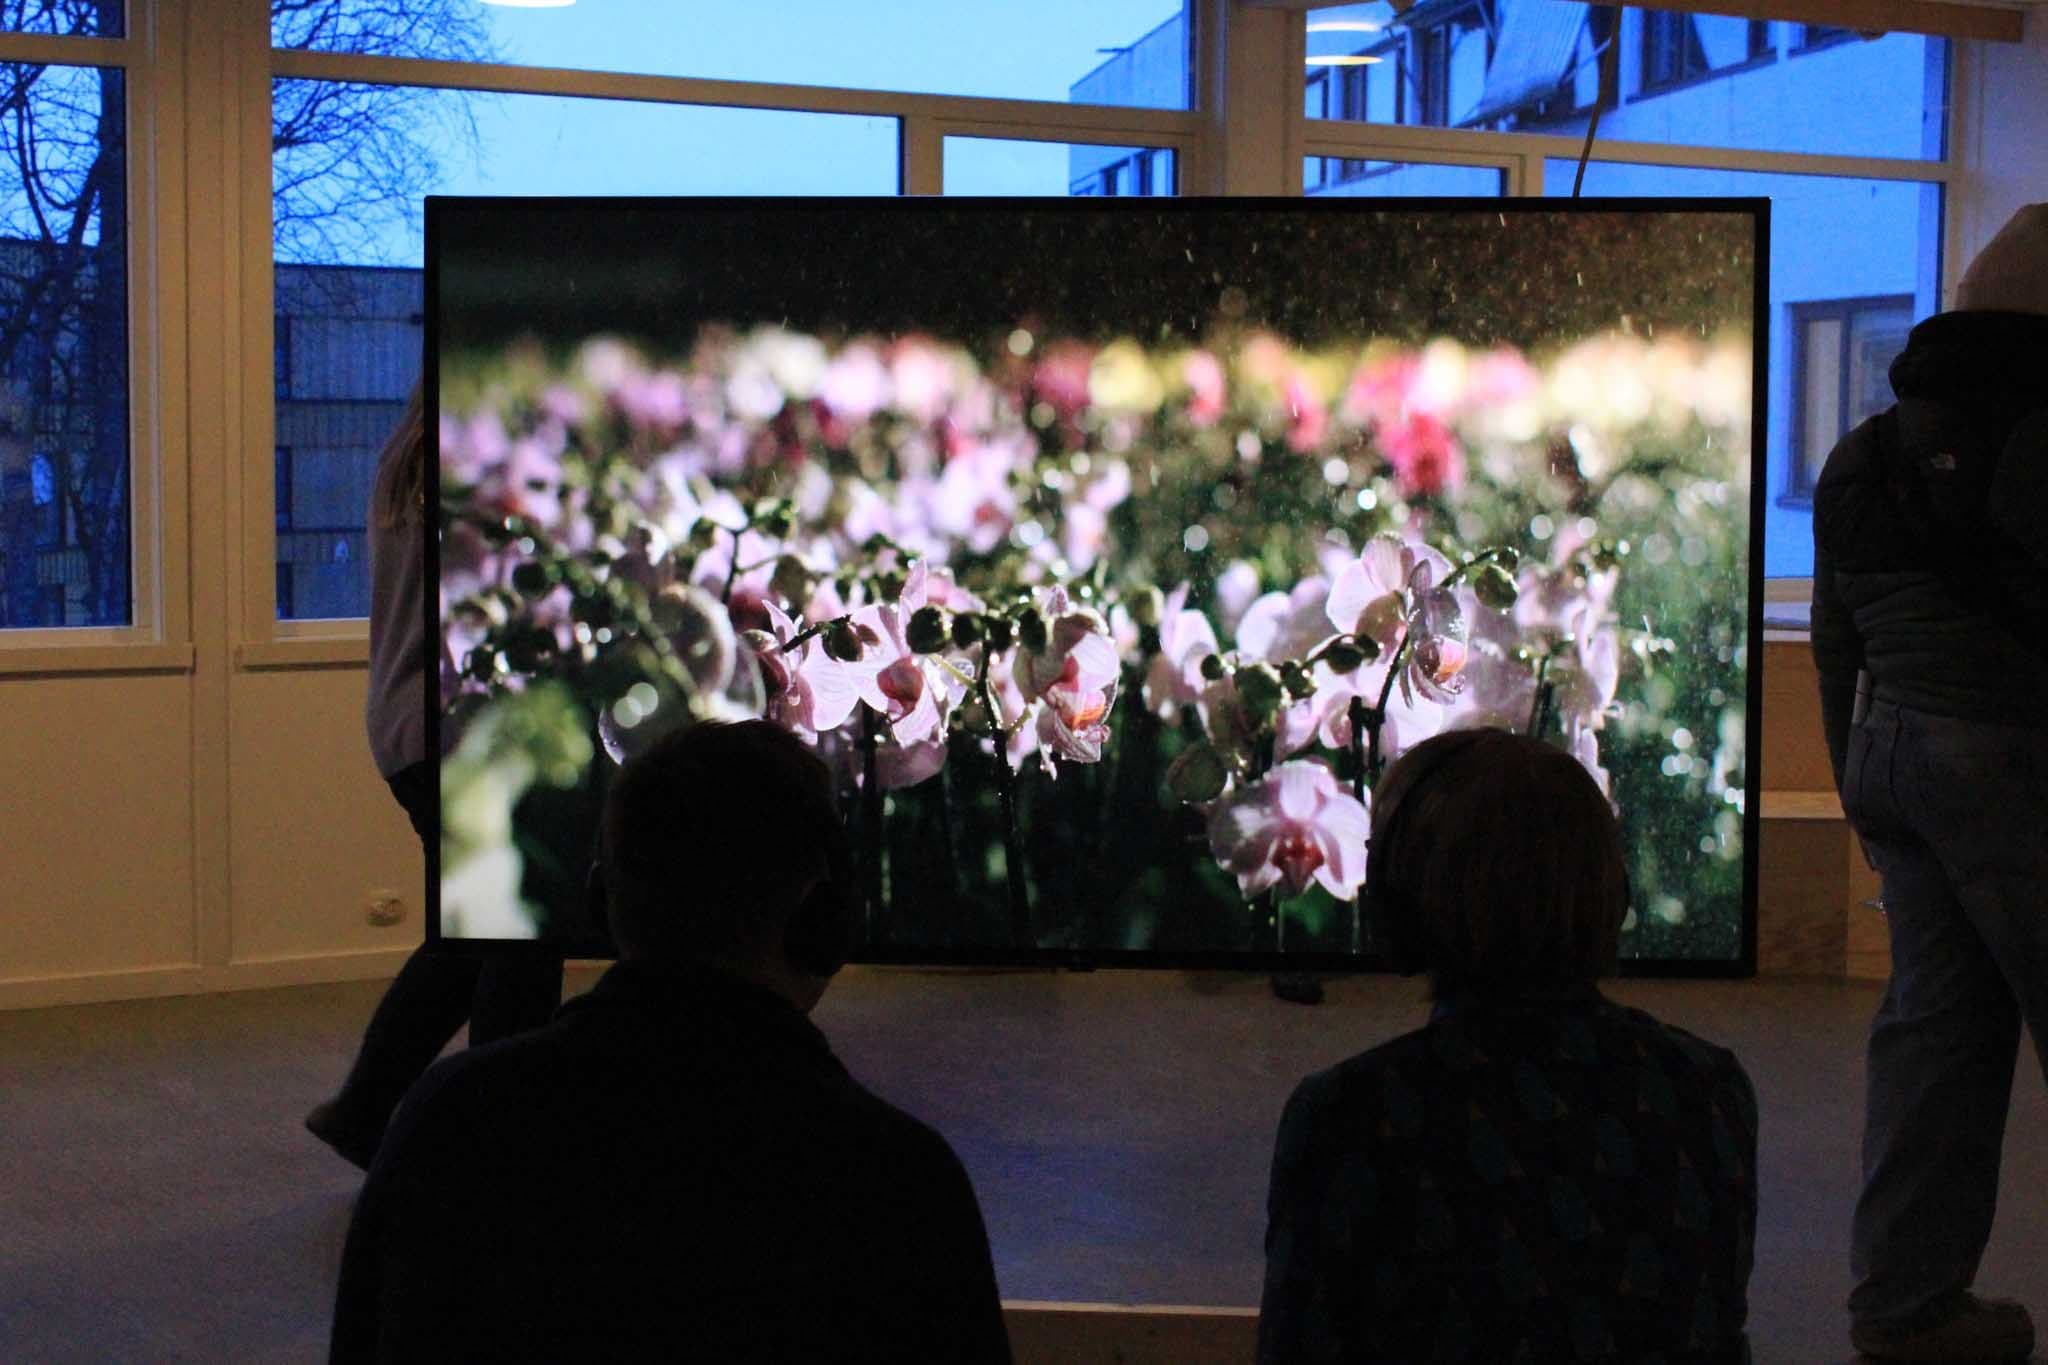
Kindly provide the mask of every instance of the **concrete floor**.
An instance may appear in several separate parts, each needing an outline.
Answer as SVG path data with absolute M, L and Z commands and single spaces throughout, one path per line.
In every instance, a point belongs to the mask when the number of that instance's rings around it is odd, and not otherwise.
M 1419 986 L 1379 976 L 1337 982 L 1328 1005 L 1310 1009 L 1274 1001 L 1260 977 L 1171 973 L 976 973 L 851 969 L 827 998 L 817 1018 L 856 1077 L 944 1131 L 962 1155 L 982 1198 L 1006 1299 L 1256 1305 L 1262 1264 L 1263 1199 L 1274 1124 L 1295 1079 L 1420 1022 Z M 335 1266 L 357 1177 L 299 1130 L 299 1116 L 338 1079 L 381 986 L 372 983 L 0 1014 L 0 1362 L 294 1362 L 322 1360 Z M 1751 1332 L 1758 1362 L 1845 1362 L 1846 1225 L 1855 1185 L 1863 1028 L 1878 993 L 1866 984 L 1763 982 L 1617 982 L 1613 995 L 1735 1049 L 1756 1081 L 1763 1117 L 1761 1228 L 1751 1295 Z M 2048 1097 L 2028 1060 L 2016 1088 L 1998 1227 L 1979 1285 L 2048 1310 Z

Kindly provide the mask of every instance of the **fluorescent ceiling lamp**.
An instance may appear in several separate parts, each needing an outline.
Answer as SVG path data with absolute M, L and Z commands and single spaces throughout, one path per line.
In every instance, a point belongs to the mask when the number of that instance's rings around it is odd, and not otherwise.
M 1308 23 L 1305 30 L 1310 33 L 1323 32 L 1365 32 L 1369 33 L 1382 31 L 1383 25 L 1373 21 L 1357 20 L 1327 20 Z
M 1379 63 L 1384 59 L 1377 56 L 1360 55 L 1327 55 L 1317 56 L 1313 55 L 1305 57 L 1305 66 L 1359 66 Z

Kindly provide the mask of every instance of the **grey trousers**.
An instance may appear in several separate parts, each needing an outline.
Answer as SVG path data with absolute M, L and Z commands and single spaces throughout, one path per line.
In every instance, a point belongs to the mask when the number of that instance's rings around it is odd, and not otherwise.
M 2002 1146 L 2023 1018 L 2048 1079 L 2048 729 L 1953 720 L 1878 700 L 1852 732 L 1843 783 L 1843 807 L 1881 875 L 1892 953 L 1892 976 L 1869 1033 L 1862 1189 L 1853 1220 L 1851 1315 L 1872 1327 L 1917 1326 L 1972 1283 L 1992 1227 Z

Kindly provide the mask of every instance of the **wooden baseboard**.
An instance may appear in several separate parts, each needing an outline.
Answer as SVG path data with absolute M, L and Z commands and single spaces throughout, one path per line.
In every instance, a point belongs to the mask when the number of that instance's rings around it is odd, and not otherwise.
M 1256 1354 L 1258 1312 L 1253 1308 L 1151 1306 L 1006 1300 L 1003 1310 L 1016 1365 L 1242 1365 Z
M 394 974 L 412 950 L 410 943 L 404 947 L 254 959 L 211 966 L 188 963 L 159 964 L 86 973 L 63 974 L 0 981 L 0 1011 L 340 982 L 385 979 Z

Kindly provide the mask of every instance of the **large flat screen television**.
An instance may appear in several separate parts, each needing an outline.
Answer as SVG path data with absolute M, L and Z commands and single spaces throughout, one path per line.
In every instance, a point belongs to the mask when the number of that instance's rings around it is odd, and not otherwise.
M 609 775 L 675 725 L 764 716 L 799 734 L 831 767 L 858 864 L 861 961 L 1336 968 L 1378 964 L 1372 924 L 1358 913 L 1372 773 L 1406 747 L 1449 726 L 1505 725 L 1569 748 L 1609 792 L 1624 828 L 1633 896 L 1623 959 L 1640 970 L 1740 973 L 1753 964 L 1767 203 L 1755 200 L 1586 201 L 429 199 L 426 382 L 439 511 L 428 586 L 444 657 L 429 720 L 444 749 L 439 856 L 429 864 L 429 936 L 445 945 L 605 954 L 585 880 Z

